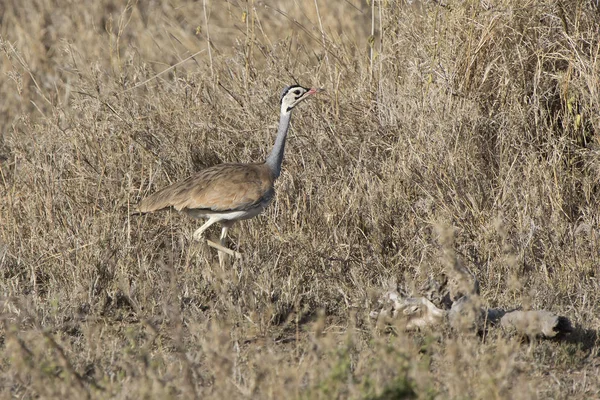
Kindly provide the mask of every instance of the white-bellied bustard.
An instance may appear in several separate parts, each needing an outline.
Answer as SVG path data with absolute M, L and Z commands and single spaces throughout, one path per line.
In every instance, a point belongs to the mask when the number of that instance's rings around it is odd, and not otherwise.
M 208 219 L 193 235 L 194 240 L 200 240 L 207 229 L 218 221 L 222 227 L 220 245 L 223 251 L 228 230 L 237 221 L 251 218 L 262 212 L 274 197 L 274 182 L 280 176 L 285 144 L 293 108 L 305 99 L 321 90 L 314 88 L 309 89 L 296 85 L 285 87 L 280 96 L 280 118 L 276 140 L 272 150 L 264 163 L 228 163 L 216 165 L 198 172 L 186 179 L 164 188 L 141 201 L 137 207 L 137 213 L 147 213 L 172 208 L 196 218 Z

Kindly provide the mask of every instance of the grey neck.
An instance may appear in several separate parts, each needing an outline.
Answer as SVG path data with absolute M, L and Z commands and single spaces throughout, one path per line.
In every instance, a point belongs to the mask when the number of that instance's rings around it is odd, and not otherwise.
M 280 175 L 286 139 L 291 117 L 292 110 L 286 111 L 282 110 L 276 139 L 272 150 L 265 163 L 271 171 L 272 175 L 277 179 Z

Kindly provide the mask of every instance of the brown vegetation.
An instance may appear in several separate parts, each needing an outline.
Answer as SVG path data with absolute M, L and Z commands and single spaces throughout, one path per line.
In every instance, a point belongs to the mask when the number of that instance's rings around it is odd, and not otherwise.
M 600 59 L 599 10 L 595 1 L 513 0 L 425 2 L 381 1 L 129 1 L 8 0 L 0 4 L 0 122 L 0 209 L 1 393 L 3 398 L 357 398 L 592 398 L 600 396 L 599 346 L 596 333 L 600 325 Z M 263 216 L 238 224 L 230 233 L 230 245 L 244 255 L 220 269 L 215 250 L 193 242 L 189 235 L 199 224 L 174 212 L 134 218 L 129 213 L 140 198 L 199 169 L 222 162 L 263 161 L 275 137 L 280 89 L 296 80 L 306 86 L 326 87 L 327 92 L 295 113 L 275 200 Z M 412 333 L 376 328 L 369 317 L 370 309 L 391 281 L 411 291 L 458 263 L 476 275 L 487 306 L 547 310 L 568 317 L 576 328 L 567 341 L 521 343 L 520 339 L 446 331 Z

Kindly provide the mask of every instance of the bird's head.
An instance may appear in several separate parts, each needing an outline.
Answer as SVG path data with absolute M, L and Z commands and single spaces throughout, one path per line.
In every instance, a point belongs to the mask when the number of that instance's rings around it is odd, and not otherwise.
M 316 93 L 324 89 L 312 88 L 305 88 L 301 86 L 297 85 L 293 85 L 284 88 L 281 94 L 280 101 L 281 109 L 281 113 L 287 113 L 291 111 L 295 106 L 307 98 Z

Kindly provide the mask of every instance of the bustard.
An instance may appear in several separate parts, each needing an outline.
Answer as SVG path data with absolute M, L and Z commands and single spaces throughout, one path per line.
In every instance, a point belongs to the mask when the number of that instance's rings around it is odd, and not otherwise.
M 138 204 L 137 211 L 142 214 L 172 208 L 185 213 L 192 217 L 207 219 L 205 223 L 193 233 L 194 240 L 200 240 L 207 229 L 218 221 L 221 225 L 220 246 L 224 246 L 228 230 L 237 221 L 251 218 L 262 212 L 274 197 L 274 182 L 280 176 L 285 144 L 293 108 L 303 100 L 323 89 L 307 88 L 297 85 L 292 85 L 283 89 L 280 98 L 280 119 L 275 143 L 265 163 L 231 163 L 219 164 L 200 171 L 184 180 L 172 184 L 144 199 Z

